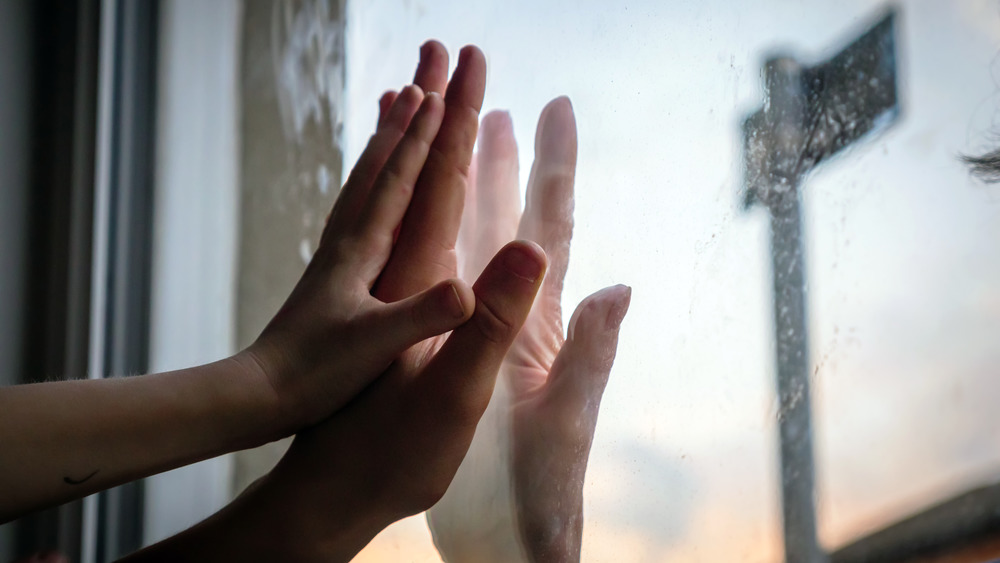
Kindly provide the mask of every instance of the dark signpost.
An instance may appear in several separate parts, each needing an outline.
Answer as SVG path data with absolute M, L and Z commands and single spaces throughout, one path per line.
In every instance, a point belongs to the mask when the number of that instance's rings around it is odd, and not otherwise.
M 744 120 L 745 208 L 758 203 L 769 209 L 770 223 L 780 445 L 781 493 L 785 557 L 787 563 L 816 563 L 827 559 L 817 540 L 814 500 L 814 471 L 811 422 L 805 272 L 800 204 L 800 185 L 806 174 L 820 163 L 873 130 L 892 124 L 898 114 L 895 45 L 895 9 L 829 60 L 809 67 L 788 56 L 771 57 L 764 65 L 766 100 L 763 107 Z

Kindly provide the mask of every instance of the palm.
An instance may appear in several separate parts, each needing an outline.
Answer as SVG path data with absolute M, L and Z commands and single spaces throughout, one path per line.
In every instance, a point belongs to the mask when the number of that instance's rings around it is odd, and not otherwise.
M 474 279 L 492 254 L 514 236 L 540 243 L 550 260 L 549 272 L 521 332 L 503 361 L 497 387 L 463 464 L 444 498 L 430 512 L 428 517 L 436 544 L 446 561 L 572 560 L 578 551 L 582 519 L 582 483 L 599 404 L 616 346 L 617 328 L 628 302 L 628 289 L 620 285 L 594 294 L 581 303 L 571 321 L 568 341 L 564 338 L 561 304 L 562 285 L 568 263 L 573 221 L 573 191 L 576 157 L 576 129 L 571 104 L 563 97 L 548 104 L 540 119 L 535 141 L 535 159 L 529 180 L 526 210 L 521 215 L 517 184 L 518 169 L 517 152 L 508 116 L 496 112 L 485 117 L 480 130 L 480 151 L 475 161 L 458 240 L 460 274 L 466 279 Z M 555 488 L 556 483 L 570 483 L 568 487 Z

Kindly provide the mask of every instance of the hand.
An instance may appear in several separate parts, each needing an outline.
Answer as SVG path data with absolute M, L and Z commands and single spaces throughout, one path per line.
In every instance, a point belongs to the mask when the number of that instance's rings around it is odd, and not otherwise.
M 551 261 L 548 276 L 519 336 L 505 358 L 495 394 L 479 426 L 469 452 L 444 498 L 428 512 L 428 521 L 441 556 L 448 562 L 485 561 L 578 561 L 582 536 L 582 493 L 584 476 L 600 403 L 615 354 L 619 328 L 629 304 L 631 290 L 623 285 L 607 288 L 588 297 L 578 307 L 569 324 L 568 338 L 564 342 L 560 301 L 572 233 L 573 190 L 576 158 L 576 129 L 571 104 L 565 97 L 549 102 L 540 118 L 535 141 L 536 158 L 529 179 L 526 211 L 520 217 L 517 150 L 509 116 L 496 111 L 483 119 L 479 152 L 473 165 L 475 181 L 466 207 L 459 239 L 463 278 L 474 278 L 497 247 L 516 235 L 540 243 Z
M 489 401 L 500 364 L 523 323 L 545 274 L 546 259 L 538 245 L 515 241 L 497 252 L 473 285 L 476 301 L 474 315 L 447 338 L 430 339 L 408 349 L 389 369 L 341 411 L 319 425 L 298 434 L 291 447 L 273 471 L 227 509 L 220 519 L 241 522 L 228 528 L 267 530 L 261 535 L 242 533 L 242 549 L 264 553 L 267 548 L 254 542 L 273 542 L 298 552 L 284 554 L 285 559 L 347 560 L 363 547 L 377 532 L 393 521 L 429 508 L 443 495 L 469 447 L 477 423 Z M 393 252 L 376 285 L 374 295 L 386 303 L 404 300 L 456 275 L 455 247 L 485 85 L 485 59 L 476 47 L 463 48 L 452 81 L 447 85 L 447 53 L 441 45 L 431 41 L 423 47 L 415 83 L 429 93 L 447 89 L 443 121 L 418 179 Z M 383 97 L 383 108 L 397 105 L 403 94 Z M 392 146 L 374 145 L 374 150 L 391 151 Z M 339 203 L 330 221 L 338 219 Z M 381 127 L 391 119 L 391 108 Z
M 420 86 L 409 86 L 387 106 L 385 116 L 340 193 L 313 259 L 285 304 L 253 345 L 240 355 L 246 364 L 264 375 L 277 394 L 280 416 L 288 433 L 318 422 L 345 405 L 405 350 L 423 340 L 455 328 L 471 316 L 475 298 L 470 287 L 460 280 L 441 278 L 400 300 L 375 297 L 371 293 L 394 248 L 394 232 L 411 202 L 411 194 L 446 111 L 440 94 L 424 94 Z
M 414 185 L 424 168 L 442 167 L 442 149 L 427 157 L 446 114 L 442 97 L 414 86 L 404 89 L 387 110 L 386 116 L 342 190 L 311 263 L 284 305 L 254 344 L 232 358 L 190 369 L 135 378 L 10 387 L 0 397 L 0 440 L 6 452 L 23 463 L 0 465 L 0 523 L 30 510 L 80 497 L 126 481 L 238 449 L 260 445 L 316 423 L 343 407 L 410 346 L 463 324 L 472 314 L 476 297 L 465 282 L 440 276 L 399 298 L 371 294 L 394 249 L 394 234 L 410 205 Z M 25 434 L 17 423 L 56 406 L 60 415 L 46 418 Z
M 8 387 L 0 395 L 0 441 L 6 455 L 20 463 L 0 464 L 0 523 L 34 509 L 81 497 L 127 481 L 239 449 L 260 445 L 322 420 L 345 405 L 410 346 L 461 325 L 472 315 L 476 298 L 468 284 L 441 276 L 400 298 L 386 299 L 371 294 L 393 250 L 395 232 L 410 205 L 412 190 L 425 166 L 442 160 L 427 156 L 445 117 L 445 105 L 440 95 L 410 86 L 394 99 L 384 120 L 345 185 L 323 233 L 318 250 L 292 294 L 255 343 L 232 358 L 174 372 L 119 379 L 86 380 Z M 23 432 L 23 422 L 38 412 L 58 413 L 34 421 L 31 432 Z
M 544 273 L 545 257 L 536 245 L 514 242 L 500 249 L 484 268 L 474 286 L 477 301 L 475 315 L 444 342 L 439 337 L 410 348 L 357 402 L 316 429 L 301 434 L 270 477 L 273 483 L 295 484 L 285 495 L 297 495 L 294 505 L 303 506 L 322 522 L 316 536 L 336 537 L 342 546 L 326 552 L 338 558 L 352 555 L 389 522 L 427 509 L 443 495 L 469 446 L 477 423 L 488 402 L 501 361 L 527 315 Z M 380 280 L 375 295 L 387 300 L 402 299 L 456 273 L 456 243 L 466 188 L 465 176 L 471 160 L 485 84 L 485 61 L 477 48 L 465 48 L 446 94 L 447 113 L 400 230 L 396 249 Z M 436 42 L 425 45 L 415 81 L 431 91 L 443 87 L 447 53 Z M 362 514 L 372 514 L 370 520 L 352 524 Z M 392 102 L 391 94 L 383 98 L 383 107 Z
M 337 561 L 349 559 L 389 523 L 429 508 L 443 495 L 467 451 L 478 422 L 489 400 L 501 362 L 528 314 L 545 272 L 546 260 L 541 248 L 530 242 L 514 242 L 503 247 L 485 267 L 473 287 L 476 301 L 474 314 L 445 340 L 439 337 L 410 348 L 392 366 L 343 409 L 315 427 L 300 432 L 278 465 L 222 511 L 198 526 L 134 556 L 131 561 L 211 560 L 242 560 Z M 390 258 L 375 287 L 374 296 L 385 303 L 403 302 L 456 274 L 455 246 L 485 86 L 485 60 L 475 47 L 463 48 L 451 84 L 447 84 L 448 53 L 435 41 L 423 47 L 415 83 L 426 93 L 447 89 L 443 121 L 430 147 Z M 376 142 L 377 133 L 362 158 L 377 162 L 394 149 L 391 143 Z M 379 131 L 385 127 L 403 94 L 383 96 Z M 332 213 L 331 222 L 353 214 L 349 206 L 354 198 L 344 194 Z

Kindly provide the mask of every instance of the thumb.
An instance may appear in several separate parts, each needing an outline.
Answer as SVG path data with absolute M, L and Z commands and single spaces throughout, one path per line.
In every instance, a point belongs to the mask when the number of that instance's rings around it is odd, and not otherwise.
M 525 241 L 514 241 L 500 250 L 478 278 L 474 286 L 476 299 L 475 312 L 469 322 L 456 329 L 428 365 L 420 377 L 426 396 L 442 397 L 442 402 L 457 406 L 463 414 L 472 414 L 473 427 L 485 409 L 493 391 L 497 372 L 511 344 L 524 323 L 543 278 L 547 262 L 543 251 L 537 244 Z
M 546 404 L 553 410 L 549 414 L 559 419 L 574 420 L 586 424 L 592 434 L 600 403 L 616 353 L 620 326 L 630 304 L 631 288 L 623 285 L 616 285 L 599 291 L 586 298 L 577 308 L 570 320 L 567 339 L 554 362 L 544 392 L 547 396 Z
M 386 304 L 378 309 L 370 327 L 371 333 L 378 336 L 370 341 L 376 348 L 374 357 L 395 358 L 408 348 L 424 340 L 444 333 L 457 327 L 470 318 L 475 307 L 475 295 L 469 285 L 457 278 L 441 282 L 427 290 L 402 300 Z

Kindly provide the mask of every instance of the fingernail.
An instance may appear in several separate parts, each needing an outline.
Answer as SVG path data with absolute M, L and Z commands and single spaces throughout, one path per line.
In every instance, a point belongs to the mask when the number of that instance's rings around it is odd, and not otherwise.
M 618 288 L 623 288 L 614 305 L 610 309 L 606 321 L 606 329 L 611 330 L 617 330 L 621 325 L 629 307 L 631 298 L 632 287 L 622 285 Z
M 543 266 L 537 258 L 520 248 L 512 248 L 506 253 L 505 260 L 505 264 L 509 271 L 515 275 L 529 282 L 534 283 L 538 278 L 542 270 Z
M 449 284 L 450 291 L 445 292 L 447 302 L 446 307 L 451 313 L 454 318 L 461 318 L 465 316 L 464 307 L 460 296 L 455 285 L 453 284 Z

